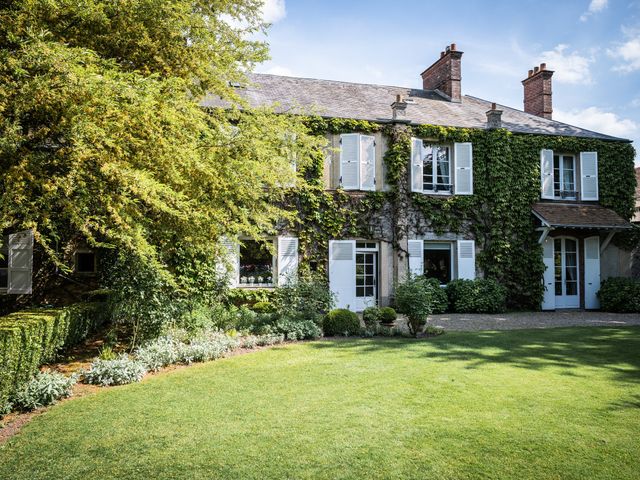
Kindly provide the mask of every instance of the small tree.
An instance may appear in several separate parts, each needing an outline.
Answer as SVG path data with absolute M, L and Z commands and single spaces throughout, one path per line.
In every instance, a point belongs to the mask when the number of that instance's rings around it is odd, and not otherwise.
M 399 312 L 407 316 L 409 329 L 412 335 L 417 335 L 427 322 L 429 315 L 433 312 L 434 296 L 433 286 L 424 276 L 411 276 L 406 280 L 396 285 L 395 294 L 395 301 Z

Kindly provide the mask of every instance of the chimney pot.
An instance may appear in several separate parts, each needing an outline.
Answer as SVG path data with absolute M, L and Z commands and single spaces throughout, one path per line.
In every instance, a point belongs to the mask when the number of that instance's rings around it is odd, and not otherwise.
M 443 50 L 441 53 L 440 51 L 440 56 L 441 58 L 444 57 L 445 53 Z
M 535 67 L 534 68 L 534 74 L 537 74 L 539 70 L 539 67 L 537 66 Z
M 452 51 L 456 51 L 457 47 L 456 48 L 456 43 L 452 43 L 451 45 L 451 49 Z
M 446 53 L 449 53 L 451 49 L 451 48 L 450 46 L 446 46 L 446 50 L 445 48 Z
M 529 70 L 528 73 L 528 77 L 531 77 L 533 74 L 533 70 Z
M 494 102 L 493 101 L 491 108 L 492 110 L 496 110 L 497 109 L 496 107 L 496 103 Z
M 541 63 L 540 66 L 540 70 L 546 70 L 546 63 Z

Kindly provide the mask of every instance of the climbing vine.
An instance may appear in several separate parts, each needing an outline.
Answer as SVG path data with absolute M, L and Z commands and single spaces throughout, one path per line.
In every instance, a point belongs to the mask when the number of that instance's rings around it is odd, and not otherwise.
M 325 270 L 329 240 L 333 238 L 361 238 L 389 242 L 398 248 L 401 240 L 412 233 L 421 235 L 427 232 L 460 234 L 475 239 L 478 248 L 477 263 L 482 276 L 496 279 L 508 289 L 510 307 L 538 309 L 543 293 L 543 287 L 540 280 L 544 270 L 541 252 L 531 213 L 531 205 L 539 199 L 540 186 L 539 153 L 543 147 L 559 152 L 598 151 L 600 204 L 629 219 L 633 210 L 635 180 L 633 166 L 635 154 L 633 147 L 624 142 L 582 138 L 511 133 L 504 129 L 490 130 L 469 129 L 428 125 L 411 126 L 403 124 L 385 125 L 354 119 L 331 119 L 310 117 L 305 121 L 311 133 L 318 135 L 355 132 L 368 133 L 382 132 L 388 143 L 384 158 L 386 170 L 386 187 L 384 191 L 364 192 L 328 191 L 324 189 L 323 172 L 326 152 L 320 151 L 304 174 L 307 180 L 303 186 L 291 192 L 290 204 L 298 213 L 296 223 L 288 227 L 298 235 L 301 246 L 301 269 Z M 472 142 L 474 158 L 474 194 L 447 196 L 426 195 L 410 192 L 409 171 L 412 136 L 440 143 Z

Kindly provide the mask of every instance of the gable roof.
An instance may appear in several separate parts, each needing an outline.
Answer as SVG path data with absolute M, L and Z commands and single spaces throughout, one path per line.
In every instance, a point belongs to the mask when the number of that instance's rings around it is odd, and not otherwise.
M 461 103 L 450 102 L 440 92 L 410 88 L 291 77 L 255 73 L 249 75 L 250 84 L 237 89 L 238 93 L 247 100 L 252 107 L 279 104 L 277 111 L 304 114 L 311 113 L 330 118 L 351 118 L 383 123 L 393 121 L 391 105 L 398 94 L 403 95 L 408 104 L 405 118 L 412 124 L 429 124 L 445 126 L 482 129 L 487 128 L 486 111 L 491 108 L 491 102 L 467 95 L 463 95 Z M 513 108 L 497 105 L 498 109 L 503 110 L 502 126 L 511 132 L 550 135 L 557 135 L 623 141 L 627 140 L 602 134 L 559 122 L 538 117 Z M 208 96 L 200 103 L 205 107 L 228 107 L 218 96 Z

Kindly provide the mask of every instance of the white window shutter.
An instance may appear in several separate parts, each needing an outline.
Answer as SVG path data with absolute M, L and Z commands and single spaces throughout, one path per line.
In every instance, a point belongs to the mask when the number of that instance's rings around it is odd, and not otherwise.
M 298 265 L 298 238 L 294 237 L 278 237 L 278 285 L 284 285 L 295 281 L 297 277 Z
M 457 240 L 457 256 L 458 272 L 457 279 L 475 279 L 476 275 L 475 264 L 475 240 Z
M 601 307 L 597 296 L 601 284 L 600 267 L 600 240 L 599 236 L 593 236 L 584 239 L 585 249 L 585 260 L 584 264 L 585 276 L 585 309 L 597 309 Z
M 360 135 L 360 186 L 361 190 L 368 190 L 372 191 L 376 189 L 375 178 L 376 173 L 375 168 L 376 159 L 375 156 L 375 137 L 367 135 Z
M 546 199 L 554 199 L 554 169 L 553 160 L 554 154 L 553 150 L 543 149 L 540 153 L 541 188 L 541 198 Z
M 408 240 L 408 253 L 409 271 L 412 276 L 418 276 L 424 274 L 424 244 L 423 240 Z
M 26 230 L 13 234 L 9 234 L 8 249 L 8 273 L 7 294 L 32 294 L 33 251 L 34 239 L 32 230 Z
M 454 194 L 461 195 L 473 195 L 473 157 L 472 144 L 468 142 L 463 143 L 454 143 L 454 159 L 455 163 L 454 178 Z
M 348 190 L 355 190 L 359 189 L 360 180 L 359 177 L 360 170 L 359 165 L 359 156 L 360 152 L 359 139 L 359 134 L 342 134 L 340 138 L 340 183 L 343 189 Z
M 592 201 L 597 201 L 599 197 L 598 190 L 598 157 L 597 152 L 580 152 L 580 159 L 581 185 L 581 200 Z
M 554 239 L 551 237 L 547 237 L 543 244 L 543 262 L 545 266 L 545 270 L 543 276 L 543 285 L 545 289 L 543 300 L 541 307 L 542 310 L 555 310 L 556 307 L 555 302 L 555 273 L 554 250 Z
M 329 282 L 331 292 L 336 296 L 336 308 L 348 308 L 355 309 L 356 294 L 355 287 L 356 265 L 355 257 L 356 243 L 354 240 L 331 240 L 329 243 Z
M 423 168 L 424 170 L 423 161 L 424 160 L 423 153 L 423 140 L 416 138 L 411 138 L 411 191 L 422 193 L 424 184 L 423 179 Z
M 228 285 L 233 288 L 239 284 L 239 243 L 235 240 L 228 237 L 223 237 L 220 242 L 222 246 L 221 259 L 218 265 L 218 271 L 228 278 Z

